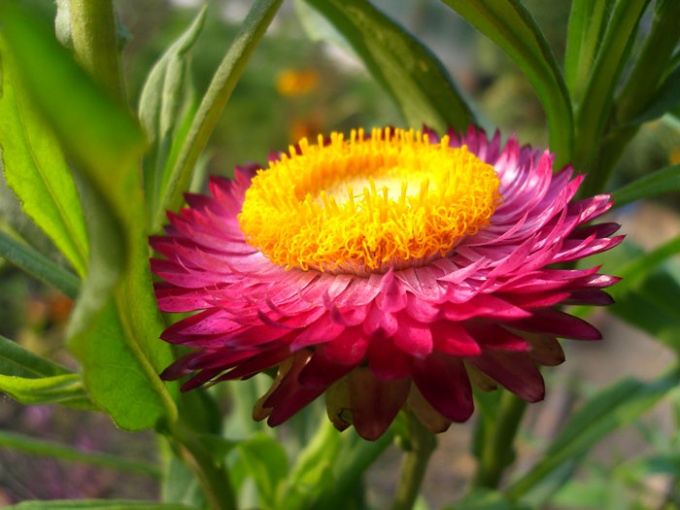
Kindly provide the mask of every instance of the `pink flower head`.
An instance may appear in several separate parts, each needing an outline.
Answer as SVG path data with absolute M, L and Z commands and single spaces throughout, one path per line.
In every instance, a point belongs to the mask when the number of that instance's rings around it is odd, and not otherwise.
M 485 133 L 471 128 L 465 136 L 451 132 L 441 138 L 431 131 L 374 130 L 370 137 L 355 131 L 348 139 L 336 134 L 313 145 L 304 141 L 270 162 L 268 169 L 252 166 L 236 169 L 235 181 L 215 177 L 210 180 L 210 196 L 186 195 L 188 207 L 177 214 L 170 213 L 166 235 L 151 238 L 152 247 L 166 258 L 151 260 L 153 271 L 166 281 L 156 285 L 157 300 L 163 312 L 199 312 L 168 327 L 162 339 L 194 348 L 161 374 L 168 381 L 189 375 L 183 390 L 224 380 L 247 378 L 278 365 L 278 376 L 254 409 L 254 417 L 276 427 L 325 392 L 329 417 L 340 430 L 352 424 L 362 437 L 372 440 L 381 436 L 401 409 L 408 408 L 433 432 L 445 431 L 451 422 L 467 421 L 473 411 L 471 380 L 483 389 L 501 385 L 530 403 L 544 398 L 544 382 L 536 365 L 557 365 L 565 359 L 557 337 L 592 340 L 602 337 L 592 325 L 559 309 L 564 304 L 608 305 L 612 300 L 602 289 L 615 283 L 617 278 L 597 273 L 599 268 L 573 269 L 568 263 L 615 247 L 623 237 L 610 237 L 619 226 L 611 223 L 585 225 L 612 207 L 608 194 L 573 201 L 583 177 L 567 167 L 554 173 L 551 153 L 520 146 L 513 137 L 502 147 L 498 133 L 489 141 Z

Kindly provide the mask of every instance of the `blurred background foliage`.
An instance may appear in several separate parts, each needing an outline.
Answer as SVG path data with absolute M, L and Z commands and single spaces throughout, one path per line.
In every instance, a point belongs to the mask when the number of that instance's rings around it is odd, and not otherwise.
M 303 136 L 313 137 L 334 130 L 344 131 L 357 126 L 401 125 L 400 115 L 391 100 L 367 73 L 360 61 L 349 52 L 308 37 L 296 11 L 296 2 L 286 2 L 262 43 L 258 46 L 234 92 L 203 158 L 206 173 L 231 175 L 234 167 L 249 161 L 264 162 L 267 156 L 261 149 L 283 150 Z M 515 133 L 522 142 L 546 147 L 548 138 L 543 109 L 523 73 L 502 51 L 443 4 L 426 0 L 375 0 L 375 4 L 396 19 L 435 52 L 464 92 L 477 102 L 482 125 L 498 127 L 503 133 Z M 158 494 L 160 489 L 156 475 L 126 473 L 49 459 L 0 447 L 0 504 L 28 499 L 132 497 L 141 493 Z M 0 335 L 15 339 L 30 350 L 73 367 L 63 345 L 63 330 L 72 303 L 56 291 L 49 289 L 12 266 L 0 261 Z M 126 456 L 150 463 L 157 450 L 151 432 L 129 435 L 116 430 L 105 416 L 53 407 L 24 407 L 3 396 L 0 407 L 0 428 L 75 445 L 82 449 L 114 453 L 124 451 Z M 116 2 L 121 23 L 129 37 L 123 52 L 127 88 L 131 104 L 137 105 L 143 81 L 155 61 L 193 19 L 199 2 L 159 0 L 120 0 Z M 645 465 L 630 460 L 619 466 L 614 483 L 608 484 L 616 457 L 628 449 L 629 436 L 601 457 L 608 461 L 604 466 L 591 461 L 572 490 L 556 499 L 561 508 L 580 508 L 584 499 L 595 503 L 587 508 L 602 508 L 622 491 L 638 490 L 642 502 L 655 490 L 646 485 L 640 487 L 640 470 L 664 472 L 663 462 L 677 462 L 677 458 L 646 458 Z M 201 97 L 251 2 L 242 0 L 212 1 L 203 33 L 192 51 L 192 79 L 196 98 Z M 645 124 L 620 160 L 612 186 L 616 188 L 658 168 L 680 163 L 680 128 L 661 120 Z M 526 0 L 527 5 L 559 59 L 564 53 L 570 1 Z M 439 502 L 448 501 L 458 493 L 471 468 L 459 455 L 467 446 L 467 432 L 462 432 L 439 452 L 423 492 L 437 491 L 437 469 L 459 470 L 458 485 L 448 483 L 448 491 Z M 0 221 L 59 262 L 57 249 L 46 249 L 50 242 L 20 213 L 18 202 L 2 182 L 0 189 Z M 549 386 L 561 385 L 570 391 L 557 392 L 568 403 L 547 402 L 543 409 L 558 405 L 561 410 L 550 415 L 554 421 L 590 389 L 589 384 L 558 372 L 550 375 Z M 635 425 L 633 444 L 656 451 L 677 450 L 678 437 L 667 438 L 657 425 L 648 421 Z M 389 453 L 370 475 L 378 491 L 388 494 L 396 476 L 390 466 L 395 457 Z M 531 415 L 536 436 L 522 438 L 529 452 L 559 423 L 547 423 L 538 405 Z M 677 226 L 678 194 L 659 199 L 663 207 L 652 212 L 652 224 L 660 217 Z M 25 5 L 51 23 L 55 15 L 56 4 L 43 0 L 22 0 Z M 597 360 L 608 360 L 594 346 L 569 347 Z M 678 508 L 677 493 L 675 501 L 654 500 L 660 508 Z M 292 419 L 290 428 L 305 426 Z M 212 390 L 227 392 L 226 385 Z

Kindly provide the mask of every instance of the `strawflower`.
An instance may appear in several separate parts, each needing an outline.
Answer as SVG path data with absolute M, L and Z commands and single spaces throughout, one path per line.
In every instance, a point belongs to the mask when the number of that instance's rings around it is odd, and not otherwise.
M 215 177 L 210 180 L 210 196 L 186 195 L 188 207 L 170 217 L 166 235 L 151 238 L 152 247 L 166 258 L 151 259 L 153 271 L 165 280 L 155 287 L 159 306 L 165 312 L 199 312 L 168 327 L 162 339 L 194 348 L 161 374 L 168 381 L 189 375 L 184 391 L 213 382 L 250 377 L 265 370 L 279 367 L 271 389 L 256 404 L 253 415 L 276 427 L 325 392 L 329 417 L 340 430 L 352 424 L 361 436 L 372 441 L 382 435 L 402 408 L 410 410 L 433 432 L 445 431 L 452 422 L 465 422 L 473 413 L 472 383 L 485 390 L 499 384 L 528 402 L 542 400 L 545 383 L 536 365 L 557 365 L 565 359 L 557 337 L 592 340 L 602 337 L 594 326 L 559 309 L 564 304 L 608 305 L 612 300 L 602 289 L 615 283 L 617 278 L 597 273 L 599 268 L 573 269 L 569 263 L 616 246 L 623 237 L 610 237 L 619 226 L 612 223 L 585 225 L 611 208 L 609 195 L 573 200 L 583 178 L 568 167 L 554 173 L 552 154 L 521 146 L 511 137 L 503 147 L 498 133 L 491 139 L 473 127 L 465 135 L 383 129 L 366 135 L 359 129 L 346 138 L 336 133 L 313 144 L 303 140 L 286 154 L 272 157 L 266 170 L 254 165 L 236 169 L 235 181 Z

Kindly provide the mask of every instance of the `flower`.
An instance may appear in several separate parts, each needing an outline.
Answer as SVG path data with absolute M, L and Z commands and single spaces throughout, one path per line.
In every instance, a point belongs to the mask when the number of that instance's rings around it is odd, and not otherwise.
M 304 140 L 285 154 L 272 158 L 266 170 L 254 165 L 236 169 L 235 181 L 212 177 L 209 196 L 186 195 L 188 207 L 170 217 L 166 235 L 151 238 L 151 244 L 165 259 L 152 259 L 152 270 L 166 281 L 155 286 L 159 307 L 166 312 L 199 312 L 168 327 L 162 339 L 194 348 L 164 371 L 162 377 L 170 381 L 190 374 L 183 390 L 223 380 L 245 378 L 278 366 L 273 386 L 256 404 L 253 415 L 276 427 L 325 392 L 329 417 L 340 430 L 352 424 L 360 435 L 370 441 L 381 436 L 402 408 L 410 409 L 433 433 L 446 430 L 450 423 L 466 421 L 473 412 L 472 383 L 485 390 L 500 384 L 530 403 L 544 398 L 544 382 L 536 365 L 557 365 L 565 359 L 557 337 L 592 340 L 602 337 L 594 326 L 559 309 L 562 304 L 608 305 L 612 300 L 602 289 L 615 283 L 618 278 L 598 273 L 599 268 L 573 269 L 568 263 L 615 247 L 623 237 L 610 237 L 619 227 L 612 223 L 585 225 L 611 208 L 609 195 L 573 200 L 583 177 L 567 167 L 553 174 L 552 154 L 521 146 L 511 137 L 503 148 L 498 132 L 491 140 L 473 127 L 461 137 L 452 131 L 440 138 L 428 128 L 422 132 L 384 129 L 366 135 L 359 129 L 346 139 L 337 132 L 313 145 Z
M 317 88 L 319 84 L 319 75 L 317 71 L 313 69 L 303 69 L 299 70 L 291 69 L 285 69 L 276 76 L 276 90 L 280 95 L 289 97 L 300 96 L 308 94 Z

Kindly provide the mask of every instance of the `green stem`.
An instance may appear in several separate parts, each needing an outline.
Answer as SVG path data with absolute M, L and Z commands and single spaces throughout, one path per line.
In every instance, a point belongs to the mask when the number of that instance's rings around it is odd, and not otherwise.
M 170 437 L 171 443 L 175 448 L 175 452 L 189 468 L 193 471 L 197 478 L 211 510 L 237 510 L 236 499 L 230 480 L 228 472 L 224 464 L 215 460 L 193 431 L 180 422 L 171 428 Z
M 436 447 L 437 441 L 433 433 L 426 429 L 412 413 L 407 412 L 410 434 L 410 448 L 404 455 L 401 468 L 400 479 L 392 510 L 408 510 L 412 509 L 419 492 L 430 458 Z
M 526 402 L 507 390 L 501 398 L 496 424 L 487 438 L 482 443 L 482 449 L 477 470 L 472 482 L 472 488 L 483 487 L 495 489 L 500 483 L 504 471 L 512 462 L 514 455 L 513 449 L 514 441 L 518 428 L 527 406 Z
M 108 90 L 115 97 L 124 103 L 125 97 L 118 50 L 115 18 L 112 0 L 70 0 L 71 35 L 76 58 L 89 75 Z

